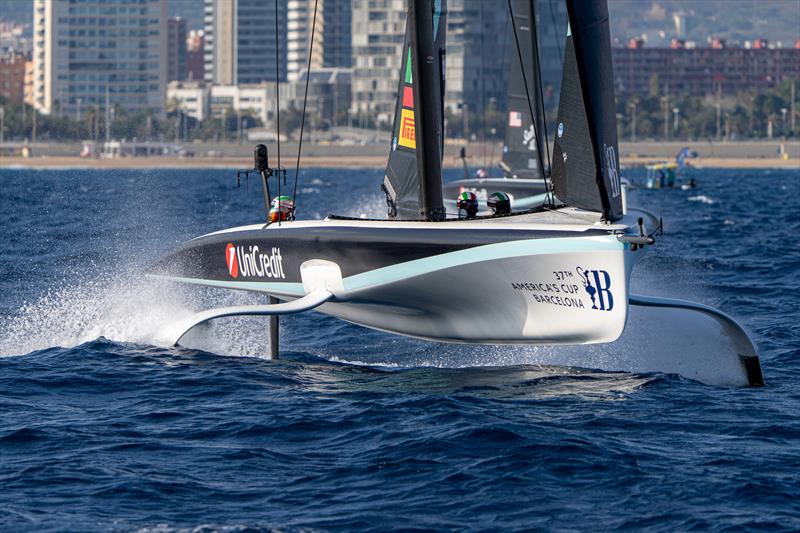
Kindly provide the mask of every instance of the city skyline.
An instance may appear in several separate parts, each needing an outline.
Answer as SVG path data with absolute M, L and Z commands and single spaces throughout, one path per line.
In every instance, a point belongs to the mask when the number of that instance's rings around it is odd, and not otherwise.
M 278 0 L 277 9 L 266 9 L 262 0 L 202 0 L 203 30 L 191 30 L 189 19 L 173 16 L 177 5 L 195 5 L 197 0 L 143 0 L 132 3 L 128 0 L 37 0 L 29 4 L 35 17 L 30 39 L 19 27 L 5 23 L 0 28 L 0 44 L 9 49 L 0 61 L 5 78 L 0 90 L 9 103 L 24 101 L 43 113 L 79 120 L 89 113 L 107 115 L 117 109 L 131 113 L 150 112 L 159 117 L 175 113 L 198 120 L 222 119 L 234 112 L 239 129 L 243 117 L 253 117 L 250 127 L 270 124 L 278 109 L 294 112 L 305 105 L 304 84 L 308 77 L 314 117 L 311 127 L 345 124 L 386 128 L 394 115 L 401 50 L 405 33 L 406 0 L 319 0 L 315 19 L 312 0 Z M 652 40 L 645 31 L 613 47 L 615 81 L 618 99 L 659 96 L 706 98 L 734 100 L 747 91 L 769 92 L 784 82 L 800 77 L 800 39 L 782 44 L 763 38 L 734 42 L 716 38 L 698 42 L 691 39 L 700 11 L 674 11 L 681 2 L 664 0 L 646 17 L 643 28 L 657 19 L 671 27 L 668 40 Z M 483 0 L 448 0 L 445 104 L 450 129 L 503 131 L 511 44 L 508 11 L 489 9 Z M 545 109 L 555 110 L 560 91 L 566 12 L 563 2 L 537 0 L 539 50 Z M 315 45 L 309 61 L 312 27 Z M 270 32 L 277 25 L 287 31 Z
M 767 2 L 756 0 L 705 0 L 701 3 L 694 0 L 609 0 L 612 38 L 619 43 L 644 34 L 667 43 L 671 37 L 681 37 L 696 41 L 704 41 L 708 35 L 729 40 L 749 40 L 760 38 L 791 44 L 798 36 L 800 25 L 800 2 L 796 0 L 771 0 Z M 190 30 L 203 28 L 203 0 L 168 0 L 168 15 L 179 16 L 186 20 Z M 32 14 L 29 8 L 34 0 L 3 0 L 0 4 L 0 19 L 23 23 L 32 23 Z M 684 16 L 683 21 L 688 23 L 686 35 L 674 35 L 676 13 Z M 271 6 L 272 2 L 267 0 L 262 6 Z M 659 31 L 666 34 L 662 37 L 658 36 Z

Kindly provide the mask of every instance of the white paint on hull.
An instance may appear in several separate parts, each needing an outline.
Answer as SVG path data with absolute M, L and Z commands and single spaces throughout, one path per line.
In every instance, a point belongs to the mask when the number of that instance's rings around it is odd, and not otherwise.
M 404 277 L 387 276 L 387 281 L 348 290 L 345 297 L 319 307 L 320 312 L 375 329 L 429 340 L 489 344 L 582 344 L 614 341 L 622 334 L 627 316 L 627 294 L 631 263 L 624 257 L 634 253 L 609 240 L 607 250 L 546 252 L 502 256 L 492 259 L 477 256 L 475 261 L 466 260 L 439 268 L 431 263 L 431 270 Z M 594 304 L 578 272 L 599 272 L 601 294 L 595 294 Z M 350 284 L 350 278 L 344 280 L 347 288 Z M 510 247 L 520 243 L 503 243 Z M 597 283 L 592 274 L 591 283 Z

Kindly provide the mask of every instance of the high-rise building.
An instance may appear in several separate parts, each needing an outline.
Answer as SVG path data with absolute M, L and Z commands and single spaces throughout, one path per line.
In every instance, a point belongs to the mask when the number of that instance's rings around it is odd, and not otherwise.
M 352 66 L 352 0 L 320 0 L 320 7 L 322 15 L 323 30 L 321 34 L 322 38 L 322 67 L 327 68 L 348 68 Z
M 29 58 L 25 61 L 24 82 L 24 103 L 30 106 L 34 105 L 35 70 L 33 60 Z
M 322 13 L 318 10 L 316 14 L 316 25 L 314 19 L 314 8 L 308 0 L 288 0 L 287 7 L 287 79 L 292 82 L 297 79 L 301 71 L 306 69 L 308 58 L 308 52 L 311 41 L 312 27 L 315 31 L 313 54 L 311 61 L 311 68 L 313 69 L 321 67 L 322 61 L 321 45 L 318 32 L 322 32 Z
M 82 107 L 105 107 L 105 101 L 128 110 L 156 110 L 163 113 L 167 72 L 166 51 L 167 45 L 167 0 L 140 0 L 134 3 L 129 0 L 34 0 L 34 106 L 45 114 L 79 114 Z
M 256 84 L 266 81 L 286 81 L 287 40 L 286 36 L 287 0 L 278 0 L 276 13 L 275 3 L 261 0 L 204 0 L 204 78 L 206 82 L 225 85 Z
M 352 0 L 352 47 L 353 67 L 351 92 L 352 96 L 351 113 L 367 112 L 376 115 L 378 122 L 388 123 L 392 120 L 397 96 L 399 71 L 401 66 L 401 58 L 406 26 L 406 0 L 383 0 L 379 2 L 372 0 Z
M 449 0 L 448 5 L 448 13 L 446 75 L 446 90 L 445 103 L 447 107 L 457 114 L 466 105 L 469 111 L 483 112 L 485 106 L 491 102 L 498 106 L 505 106 L 507 73 L 507 56 L 505 52 L 514 36 L 509 30 L 510 19 L 506 9 L 501 9 L 505 4 L 496 5 L 480 0 Z
M 287 76 L 290 81 L 296 80 L 302 71 L 306 70 L 308 63 L 308 55 L 313 30 L 314 35 L 313 52 L 311 60 L 312 71 L 321 68 L 348 68 L 352 63 L 351 26 L 352 10 L 352 0 L 317 0 L 316 23 L 314 25 L 314 14 L 315 0 L 288 0 L 287 25 Z
M 485 106 L 493 103 L 496 109 L 503 110 L 506 105 L 510 63 L 516 56 L 516 45 L 511 24 L 511 16 L 506 3 L 494 4 L 480 0 L 448 0 L 448 12 L 446 105 L 455 112 L 465 102 L 471 111 L 482 113 Z M 538 0 L 535 4 L 539 59 L 545 109 L 557 108 L 563 68 L 563 59 L 567 30 L 567 17 L 566 3 L 562 1 Z
M 187 55 L 186 20 L 180 17 L 170 17 L 167 22 L 167 81 L 182 81 L 186 79 L 187 75 Z
M 457 115 L 465 109 L 482 114 L 484 107 L 491 104 L 500 111 L 505 107 L 509 65 L 509 51 L 514 43 L 510 23 L 510 15 L 505 3 L 495 4 L 482 0 L 448 0 L 448 7 L 445 105 Z M 394 112 L 401 50 L 405 32 L 406 1 L 400 0 L 353 0 L 352 28 L 353 36 L 352 113 L 367 111 L 377 114 L 378 121 L 389 122 Z M 557 106 L 563 62 L 563 50 L 566 38 L 567 15 L 564 1 L 538 0 L 537 11 L 540 64 L 546 108 Z

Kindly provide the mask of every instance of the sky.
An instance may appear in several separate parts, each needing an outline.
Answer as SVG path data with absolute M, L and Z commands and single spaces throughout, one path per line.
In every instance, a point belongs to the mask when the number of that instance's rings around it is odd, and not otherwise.
M 665 31 L 669 39 L 673 30 L 672 16 L 674 12 L 682 11 L 690 15 L 688 38 L 702 43 L 710 34 L 736 40 L 750 40 L 756 38 L 766 38 L 772 42 L 781 41 L 790 45 L 796 39 L 800 39 L 800 0 L 609 0 L 609 7 L 613 38 L 623 41 L 643 33 L 654 35 L 660 31 Z M 202 26 L 203 0 L 168 0 L 169 13 L 187 18 L 190 28 Z M 0 0 L 0 18 L 24 22 L 31 22 L 33 0 Z M 466 0 L 471 1 L 495 1 L 499 4 L 506 4 L 501 0 Z M 272 0 L 263 0 L 266 5 L 270 5 Z M 558 0 L 539 0 L 544 1 L 562 1 Z

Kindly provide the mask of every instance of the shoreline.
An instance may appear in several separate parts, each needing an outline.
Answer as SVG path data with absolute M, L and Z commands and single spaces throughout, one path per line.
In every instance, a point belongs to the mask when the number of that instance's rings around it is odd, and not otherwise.
M 154 169 L 158 168 L 193 169 L 243 169 L 252 166 L 252 145 L 222 142 L 217 144 L 199 143 L 186 144 L 195 157 L 165 156 L 116 158 L 117 159 L 83 158 L 79 157 L 80 145 L 67 143 L 39 143 L 31 146 L 34 155 L 28 158 L 0 154 L 0 168 L 46 169 L 51 168 L 84 169 Z M 743 168 L 762 169 L 777 168 L 800 169 L 800 140 L 782 141 L 699 142 L 687 143 L 678 141 L 666 142 L 642 141 L 634 142 L 620 141 L 620 165 L 630 168 L 674 160 L 677 153 L 685 146 L 698 153 L 698 157 L 690 160 L 691 165 L 698 168 Z M 308 168 L 352 168 L 385 169 L 389 150 L 388 144 L 374 143 L 359 145 L 312 144 L 303 147 L 301 166 Z M 465 143 L 453 141 L 445 144 L 443 162 L 445 168 L 461 168 L 465 162 L 458 157 L 463 145 L 466 151 L 467 165 L 472 168 L 488 165 L 496 166 L 503 150 L 500 142 L 473 142 Z M 286 169 L 295 167 L 299 145 L 291 141 L 283 143 L 284 155 L 280 162 Z M 781 150 L 787 154 L 788 160 L 779 156 Z M 274 153 L 270 163 L 275 164 Z
M 0 157 L 0 169 L 106 169 L 110 170 L 123 169 L 237 169 L 246 168 L 250 162 L 247 157 L 226 157 L 210 158 L 206 157 L 184 158 L 166 156 L 110 159 L 88 159 L 75 156 L 60 156 L 27 158 L 15 157 Z M 800 169 L 800 158 L 781 159 L 777 157 L 701 157 L 691 160 L 691 165 L 696 168 L 791 169 Z M 301 166 L 308 168 L 363 168 L 380 169 L 385 168 L 387 157 L 383 155 L 344 155 L 304 156 L 301 160 Z M 638 157 L 622 156 L 619 163 L 624 167 L 639 167 L 668 160 L 663 157 Z M 462 168 L 462 162 L 452 157 L 445 157 L 443 167 L 448 168 Z M 296 159 L 289 159 L 283 166 L 287 168 L 294 166 Z

